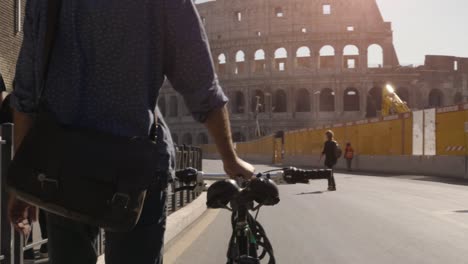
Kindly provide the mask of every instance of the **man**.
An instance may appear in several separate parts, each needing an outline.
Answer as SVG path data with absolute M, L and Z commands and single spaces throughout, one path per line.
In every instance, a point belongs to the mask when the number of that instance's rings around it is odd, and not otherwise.
M 165 210 L 167 181 L 173 169 L 174 151 L 170 133 L 158 110 L 154 114 L 159 90 L 166 76 L 177 91 L 182 94 L 188 107 L 196 120 L 204 123 L 217 146 L 227 174 L 233 177 L 239 176 L 250 178 L 254 170 L 252 166 L 238 158 L 233 147 L 227 110 L 225 106 L 227 99 L 219 85 L 216 77 L 206 36 L 193 2 L 189 0 L 119 1 L 80 0 L 76 1 L 62 1 L 58 28 L 49 66 L 44 97 L 49 109 L 62 124 L 99 130 L 123 136 L 149 136 L 155 120 L 159 125 L 157 131 L 157 144 L 160 154 L 155 159 L 159 166 L 156 184 L 149 191 L 139 223 L 130 233 L 106 233 L 106 264 L 127 263 L 149 264 L 162 263 L 163 238 L 166 217 Z M 15 146 L 18 147 L 31 125 L 31 115 L 37 111 L 37 96 L 41 87 L 39 87 L 46 20 L 47 1 L 27 1 L 24 28 L 24 40 L 17 67 L 16 85 L 12 97 L 12 105 L 15 109 Z M 96 262 L 95 244 L 98 228 L 48 213 L 49 255 L 51 264 L 91 264 Z M 13 198 L 10 201 L 10 215 L 21 216 L 11 220 L 19 231 L 27 233 L 29 229 L 28 217 L 35 218 L 32 207 Z
M 326 131 L 325 135 L 327 139 L 325 143 L 324 142 L 324 147 L 321 155 L 319 159 L 319 163 L 322 159 L 324 155 L 325 157 L 325 162 L 324 164 L 326 168 L 331 169 L 336 165 L 338 157 L 336 156 L 337 143 L 334 139 L 334 134 L 331 130 L 327 130 L 329 131 Z M 336 186 L 333 174 L 329 180 L 329 183 L 328 190 L 332 191 L 336 191 Z

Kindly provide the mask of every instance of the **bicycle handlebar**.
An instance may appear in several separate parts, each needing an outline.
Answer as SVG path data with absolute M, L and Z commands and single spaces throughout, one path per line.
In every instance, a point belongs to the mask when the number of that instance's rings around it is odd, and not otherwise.
M 291 167 L 283 169 L 283 178 L 285 182 L 290 184 L 303 183 L 309 183 L 309 180 L 324 179 L 329 179 L 334 176 L 333 175 L 333 171 L 330 169 L 320 169 L 306 170 L 298 169 L 294 167 Z
M 309 183 L 309 180 L 318 179 L 326 179 L 330 180 L 333 176 L 333 170 L 303 170 L 292 167 L 274 170 L 278 172 L 272 175 L 272 171 L 256 174 L 257 177 L 248 181 L 237 182 L 231 179 L 226 179 L 217 181 L 208 188 L 206 207 L 213 208 L 224 208 L 229 209 L 227 206 L 230 202 L 233 213 L 231 219 L 233 232 L 229 243 L 229 247 L 227 255 L 228 259 L 228 263 L 258 263 L 268 255 L 269 259 L 268 264 L 276 264 L 273 252 L 273 248 L 262 226 L 248 211 L 251 210 L 256 211 L 263 205 L 275 205 L 280 202 L 278 189 L 276 184 L 287 183 L 285 184 Z M 261 254 L 256 254 L 260 247 L 264 249 Z M 258 206 L 254 208 L 254 201 L 258 203 Z M 221 176 L 212 174 L 207 176 Z

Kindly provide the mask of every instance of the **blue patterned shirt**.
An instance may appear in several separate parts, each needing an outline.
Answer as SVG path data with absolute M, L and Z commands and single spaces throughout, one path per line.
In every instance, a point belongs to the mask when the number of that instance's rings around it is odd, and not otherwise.
M 188 108 L 197 121 L 203 122 L 210 111 L 223 106 L 227 101 L 215 75 L 207 38 L 195 7 L 192 0 L 62 0 L 62 4 L 56 38 L 50 61 L 44 97 L 50 109 L 63 124 L 94 129 L 124 136 L 148 136 L 155 119 L 154 113 L 160 88 L 166 78 L 183 97 Z M 20 112 L 33 113 L 37 110 L 37 99 L 41 89 L 42 75 L 43 47 L 46 25 L 47 0 L 31 0 L 27 2 L 24 26 L 24 39 L 17 65 L 16 79 L 12 99 L 12 106 Z M 159 136 L 160 156 L 158 160 L 163 170 L 173 167 L 173 143 L 168 129 L 159 113 Z

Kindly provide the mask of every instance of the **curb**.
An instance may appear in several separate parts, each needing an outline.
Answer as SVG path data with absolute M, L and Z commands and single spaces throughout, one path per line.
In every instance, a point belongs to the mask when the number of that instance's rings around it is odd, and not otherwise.
M 206 192 L 203 192 L 202 194 L 189 204 L 168 216 L 166 224 L 166 228 L 164 240 L 165 245 L 169 243 L 176 237 L 184 230 L 194 222 L 207 210 L 206 203 Z

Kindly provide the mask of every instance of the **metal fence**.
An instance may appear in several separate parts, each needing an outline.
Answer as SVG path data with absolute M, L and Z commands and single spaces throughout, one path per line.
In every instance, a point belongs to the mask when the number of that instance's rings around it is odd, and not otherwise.
M 35 248 L 47 242 L 47 239 L 34 242 L 26 245 L 24 241 L 24 237 L 14 230 L 8 220 L 7 213 L 6 173 L 12 157 L 13 137 L 13 124 L 3 124 L 0 130 L 1 134 L 0 145 L 1 162 L 0 167 L 0 233 L 0 264 L 24 264 L 24 251 Z M 177 191 L 177 189 L 184 189 L 180 187 L 190 187 L 189 184 L 184 184 L 176 179 L 170 183 L 168 190 L 167 213 L 170 214 L 185 206 L 200 195 L 200 189 L 185 189 L 181 191 Z M 176 146 L 176 170 L 181 170 L 190 167 L 194 168 L 200 171 L 202 170 L 202 151 L 199 147 L 185 146 Z M 100 255 L 104 253 L 105 239 L 105 234 L 102 229 L 98 238 L 97 252 Z M 47 263 L 49 259 L 38 259 L 33 263 Z
M 168 215 L 176 211 L 192 201 L 197 198 L 200 194 L 200 190 L 190 190 L 190 189 L 179 191 L 175 191 L 178 189 L 187 185 L 175 179 L 170 185 L 168 194 L 167 209 Z M 183 145 L 176 147 L 176 170 L 182 170 L 186 168 L 191 167 L 197 169 L 198 171 L 202 171 L 202 152 L 201 148 Z

